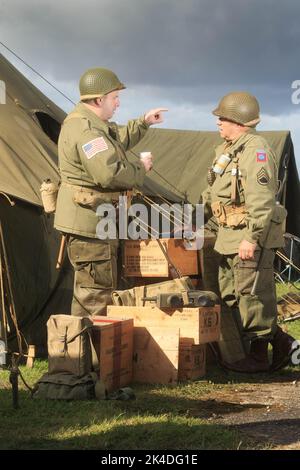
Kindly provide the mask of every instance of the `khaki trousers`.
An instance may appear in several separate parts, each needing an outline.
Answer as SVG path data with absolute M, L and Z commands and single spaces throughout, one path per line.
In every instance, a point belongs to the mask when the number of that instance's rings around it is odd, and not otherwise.
M 111 293 L 117 286 L 117 258 L 118 240 L 112 240 L 106 241 L 74 235 L 69 235 L 67 246 L 68 257 L 74 269 L 74 285 L 72 305 L 71 311 L 72 315 L 83 316 L 106 315 L 106 306 L 112 304 Z
M 255 259 L 243 261 L 236 255 L 223 255 L 221 259 L 219 270 L 219 285 L 222 299 L 229 307 L 234 308 L 238 307 L 243 333 L 246 340 L 252 340 L 259 337 L 264 337 L 267 339 L 271 339 L 275 333 L 277 322 L 277 309 L 273 265 L 275 255 L 273 250 L 269 250 L 265 249 L 261 266 L 258 285 L 257 286 L 256 295 L 252 296 L 250 294 L 254 282 L 260 251 L 255 252 Z

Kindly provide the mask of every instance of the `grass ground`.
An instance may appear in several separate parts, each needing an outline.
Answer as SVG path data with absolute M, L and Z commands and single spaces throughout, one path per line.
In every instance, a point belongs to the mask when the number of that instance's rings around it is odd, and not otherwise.
M 190 410 L 197 408 L 198 397 L 202 397 L 213 387 L 223 387 L 223 385 L 215 385 L 206 380 L 172 387 L 152 386 L 133 386 L 137 399 L 125 402 L 113 400 L 99 401 L 70 402 L 35 400 L 31 399 L 29 393 L 20 385 L 20 409 L 16 410 L 12 409 L 12 396 L 7 372 L 1 371 L 0 376 L 0 449 L 111 449 L 236 449 L 239 443 L 239 437 L 235 432 L 218 425 L 213 425 L 208 421 L 191 416 Z M 47 369 L 47 361 L 37 361 L 33 370 L 20 367 L 28 383 L 33 384 Z
M 213 420 L 221 405 L 224 410 L 231 406 L 236 392 L 252 384 L 270 380 L 267 374 L 248 376 L 227 372 L 211 366 L 205 379 L 194 382 L 189 382 L 175 386 L 133 385 L 137 400 L 123 401 L 112 400 L 73 402 L 35 400 L 31 398 L 30 394 L 20 381 L 20 408 L 16 411 L 12 406 L 12 395 L 8 371 L 0 371 L 0 449 L 92 449 L 103 450 L 174 449 L 178 450 L 225 449 L 265 449 L 271 446 L 267 443 L 261 444 L 258 439 L 244 439 L 243 435 L 233 427 Z M 22 374 L 31 386 L 48 370 L 46 361 L 36 360 L 33 370 L 21 365 Z M 272 375 L 272 379 L 279 382 L 292 373 L 300 372 L 300 367 L 293 368 L 289 367 Z M 287 329 L 291 334 L 300 339 L 300 319 L 287 324 Z M 217 393 L 231 397 L 229 401 L 214 403 L 210 396 Z

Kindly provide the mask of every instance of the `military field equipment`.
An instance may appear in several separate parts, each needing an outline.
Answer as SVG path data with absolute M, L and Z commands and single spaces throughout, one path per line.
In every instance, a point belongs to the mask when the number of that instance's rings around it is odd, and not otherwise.
M 213 167 L 213 170 L 215 174 L 217 174 L 222 175 L 231 160 L 231 158 L 229 155 L 223 154 L 219 156 Z
M 46 213 L 54 213 L 56 209 L 56 204 L 58 192 L 58 186 L 55 182 L 54 184 L 49 178 L 45 180 L 44 180 L 40 188 L 41 196 L 44 209 Z
M 272 217 L 268 228 L 265 235 L 264 244 L 261 250 L 254 281 L 251 291 L 250 295 L 252 296 L 256 295 L 257 288 L 260 274 L 260 270 L 262 265 L 264 253 L 266 248 L 277 248 L 281 246 L 280 243 L 276 246 L 272 246 L 272 241 L 269 241 L 270 234 L 274 234 L 274 224 L 276 224 L 275 240 L 282 238 L 283 241 L 283 224 L 287 214 L 287 212 L 284 206 L 280 204 L 285 197 L 285 189 L 287 181 L 288 173 L 288 168 L 289 156 L 287 153 L 284 158 L 284 176 L 278 191 L 276 195 L 276 202 Z
M 233 206 L 225 206 L 221 201 L 217 201 L 211 204 L 212 213 L 218 222 L 220 226 L 237 227 L 242 227 L 246 225 L 246 217 L 247 213 L 245 205 Z
M 216 173 L 214 172 L 212 167 L 209 167 L 208 170 L 207 177 L 207 181 L 210 187 L 211 186 L 212 186 L 216 178 Z
M 33 395 L 33 399 L 44 399 L 67 400 L 90 400 L 96 397 L 95 388 L 98 381 L 96 374 L 92 373 L 87 374 L 81 377 L 77 377 L 76 375 L 65 372 L 61 372 L 53 374 L 47 373 L 42 376 L 34 386 Z
M 142 298 L 147 297 L 153 297 L 159 294 L 164 293 L 172 294 L 173 293 L 191 291 L 194 287 L 190 278 L 186 276 L 182 277 L 157 283 L 134 287 L 134 288 L 126 290 L 121 290 L 113 291 L 112 296 L 112 300 L 114 305 L 121 306 L 141 306 L 150 305 L 149 301 L 143 301 Z
M 91 339 L 91 330 L 93 323 L 88 317 L 80 317 L 60 314 L 58 315 L 52 315 L 47 322 L 48 342 L 48 369 L 50 374 L 65 372 L 81 377 L 91 372 L 93 368 L 93 362 L 96 363 L 94 350 Z
M 227 119 L 240 124 L 251 127 L 259 123 L 260 119 L 259 114 L 260 110 L 258 101 L 254 96 L 246 92 L 233 92 L 224 96 L 220 101 L 217 108 L 211 112 L 216 116 Z
M 103 96 L 113 91 L 117 90 L 121 90 L 126 88 L 124 84 L 120 82 L 118 78 L 115 73 L 108 69 L 99 67 L 89 69 L 81 76 L 79 84 L 80 94 L 80 99 L 84 100 L 102 97 Z
M 278 248 L 283 245 L 283 235 L 284 231 L 283 226 L 287 213 L 286 209 L 277 201 L 273 211 L 273 214 L 267 230 L 263 239 L 263 246 L 261 250 L 257 266 L 256 273 L 253 285 L 251 291 L 251 296 L 256 295 L 256 291 L 258 284 L 259 278 L 264 256 L 265 249 Z M 282 243 L 279 241 L 282 240 Z
M 99 391 L 100 382 L 98 378 L 99 362 L 93 345 L 91 331 L 93 324 L 92 320 L 88 317 L 80 317 L 69 315 L 51 315 L 47 323 L 48 341 L 48 373 L 44 374 L 35 385 L 33 391 L 33 398 L 72 400 L 80 400 L 97 398 L 104 398 Z M 95 391 L 97 386 L 98 392 Z
M 217 295 L 209 291 L 204 291 L 196 290 L 194 291 L 181 292 L 173 293 L 161 293 L 157 295 L 150 297 L 145 297 L 141 299 L 142 301 L 155 302 L 155 305 L 159 308 L 171 308 L 194 307 L 213 307 L 218 301 Z

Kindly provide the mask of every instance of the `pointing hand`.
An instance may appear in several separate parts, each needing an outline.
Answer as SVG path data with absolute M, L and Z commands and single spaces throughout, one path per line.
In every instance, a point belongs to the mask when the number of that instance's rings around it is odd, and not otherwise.
M 156 108 L 147 112 L 144 117 L 145 120 L 148 125 L 158 124 L 163 122 L 163 116 L 162 112 L 168 111 L 168 109 L 166 108 Z

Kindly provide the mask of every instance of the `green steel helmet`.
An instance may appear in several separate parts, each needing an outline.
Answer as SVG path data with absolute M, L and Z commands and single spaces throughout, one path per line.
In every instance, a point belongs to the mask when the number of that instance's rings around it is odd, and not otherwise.
M 256 98 L 252 95 L 246 92 L 240 91 L 242 92 L 233 92 L 226 95 L 221 99 L 216 109 L 212 113 L 217 116 L 224 118 L 245 126 L 254 127 L 259 123 L 260 119 L 259 113 L 260 111 L 259 104 Z
M 81 76 L 79 84 L 80 94 L 80 100 L 91 99 L 100 97 L 109 93 L 116 90 L 121 90 L 126 88 L 124 84 L 120 82 L 118 78 L 115 73 L 108 69 L 104 68 L 90 68 Z

